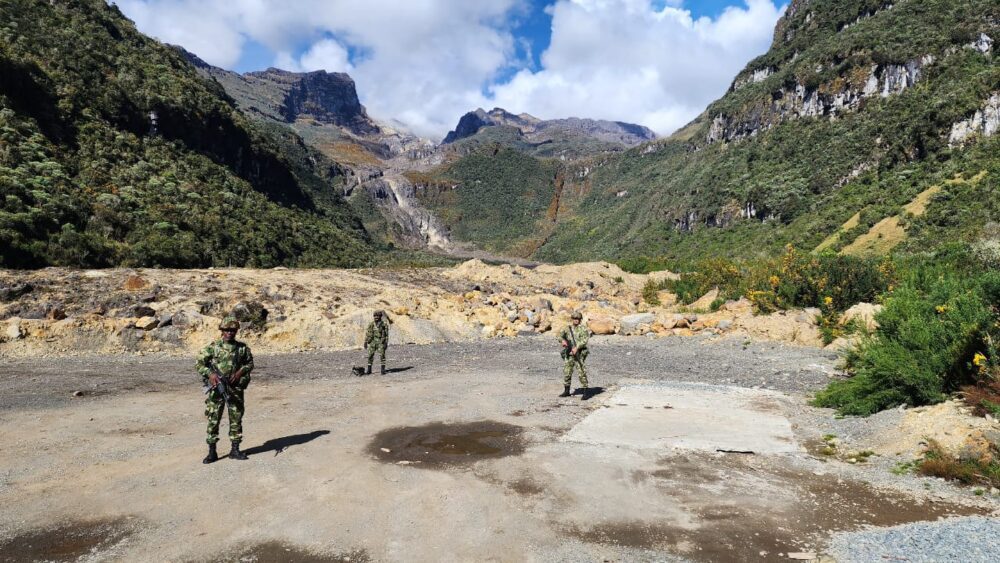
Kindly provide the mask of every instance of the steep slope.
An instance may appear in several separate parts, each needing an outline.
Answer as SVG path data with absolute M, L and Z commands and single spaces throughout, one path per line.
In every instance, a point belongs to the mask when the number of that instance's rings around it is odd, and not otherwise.
M 240 74 L 209 65 L 194 55 L 177 47 L 198 69 L 201 74 L 218 82 L 245 113 L 267 129 L 295 131 L 313 151 L 311 162 L 325 160 L 336 163 L 337 169 L 344 176 L 343 193 L 354 212 L 361 217 L 366 230 L 384 245 L 399 244 L 411 249 L 427 247 L 446 248 L 449 243 L 447 234 L 413 196 L 413 188 L 406 177 L 398 173 L 435 154 L 432 142 L 379 123 L 369 117 L 359 99 L 354 81 L 346 74 L 321 71 L 297 73 L 272 68 L 265 71 Z
M 694 122 L 668 139 L 651 142 L 619 154 L 599 155 L 563 166 L 556 226 L 532 256 L 554 261 L 646 255 L 687 262 L 708 255 L 772 254 L 786 244 L 813 249 L 856 214 L 859 220 L 829 248 L 837 252 L 884 219 L 899 216 L 901 231 L 895 250 L 922 250 L 954 239 L 975 240 L 988 223 L 1000 220 L 1000 141 L 994 134 L 999 126 L 996 100 L 1000 89 L 1000 70 L 993 41 L 1000 36 L 1000 5 L 990 0 L 947 1 L 943 0 L 794 0 L 777 27 L 772 50 L 752 62 L 736 77 L 729 92 Z M 902 208 L 935 184 L 939 187 L 918 217 Z M 437 181 L 456 180 L 446 167 L 432 175 Z M 957 178 L 982 178 L 976 182 L 945 182 Z M 547 211 L 535 214 L 534 220 L 544 223 Z M 491 148 L 483 145 L 479 154 L 489 156 Z
M 5 197 L 0 210 L 0 267 L 36 267 L 51 264 L 91 266 L 124 265 L 173 266 L 241 265 L 267 267 L 280 264 L 345 266 L 368 264 L 374 250 L 369 236 L 334 187 L 345 181 L 335 166 L 317 172 L 300 139 L 255 126 L 240 113 L 220 86 L 199 76 L 195 68 L 176 51 L 142 35 L 117 9 L 101 0 L 42 2 L 30 0 L 0 0 L 0 146 L 0 192 Z

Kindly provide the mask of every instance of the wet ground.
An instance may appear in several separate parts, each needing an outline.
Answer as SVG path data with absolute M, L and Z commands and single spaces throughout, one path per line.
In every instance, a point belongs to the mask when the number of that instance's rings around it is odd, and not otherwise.
M 803 392 L 829 381 L 832 360 L 815 350 L 690 339 L 595 341 L 591 376 L 605 391 L 588 401 L 555 397 L 561 390 L 557 352 L 547 339 L 477 344 L 394 348 L 397 371 L 386 376 L 352 377 L 350 353 L 263 357 L 247 398 L 243 448 L 251 459 L 204 465 L 202 396 L 188 361 L 158 359 L 130 362 L 117 358 L 62 359 L 51 364 L 7 363 L 0 367 L 0 561 L 603 561 L 774 561 L 792 552 L 822 551 L 833 532 L 990 511 L 997 502 L 968 495 L 923 494 L 918 477 L 899 476 L 900 488 L 870 484 L 870 471 L 808 452 L 800 445 L 817 438 L 803 425 Z M 767 453 L 725 453 L 711 446 L 732 436 L 699 431 L 699 417 L 724 415 L 757 446 L 781 445 Z M 715 385 L 697 394 L 691 381 Z M 224 436 L 219 453 L 229 450 Z

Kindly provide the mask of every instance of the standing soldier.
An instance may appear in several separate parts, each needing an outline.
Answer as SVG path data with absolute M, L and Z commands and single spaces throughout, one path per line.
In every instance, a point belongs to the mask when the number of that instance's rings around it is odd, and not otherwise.
M 380 374 L 386 375 L 386 350 L 388 345 L 389 335 L 389 324 L 391 323 L 384 311 L 376 310 L 373 315 L 373 321 L 367 326 L 364 345 L 368 353 L 366 374 L 371 374 L 373 361 L 376 352 L 379 352 L 381 365 Z
M 588 400 L 591 396 L 584 364 L 589 352 L 587 345 L 590 335 L 589 329 L 581 324 L 582 320 L 582 313 L 574 312 L 571 316 L 571 325 L 567 326 L 560 334 L 562 349 L 561 355 L 565 361 L 564 368 L 564 390 L 560 397 L 569 397 L 574 367 L 579 367 L 578 379 L 582 387 L 582 400 Z
M 209 451 L 203 462 L 207 464 L 218 460 L 216 446 L 223 407 L 228 404 L 229 434 L 231 444 L 230 459 L 247 460 L 247 455 L 240 451 L 239 445 L 242 439 L 242 418 L 245 410 L 244 391 L 250 383 L 250 374 L 254 367 L 254 362 L 249 346 L 235 339 L 240 323 L 232 316 L 225 318 L 220 325 L 221 338 L 207 345 L 200 353 L 197 360 L 197 369 L 208 389 L 205 413 L 208 419 L 207 440 Z

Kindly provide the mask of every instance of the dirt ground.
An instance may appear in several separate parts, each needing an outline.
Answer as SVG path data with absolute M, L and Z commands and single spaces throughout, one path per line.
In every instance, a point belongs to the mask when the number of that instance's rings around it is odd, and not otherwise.
M 804 449 L 773 455 L 576 441 L 571 430 L 597 411 L 630 408 L 616 397 L 622 389 L 645 386 L 669 397 L 672 386 L 709 383 L 768 396 L 758 407 L 786 419 L 798 443 L 817 439 L 813 421 L 833 414 L 804 406 L 804 396 L 836 375 L 831 353 L 811 348 L 702 338 L 594 338 L 590 365 L 592 381 L 602 392 L 589 401 L 555 396 L 561 390 L 558 357 L 550 336 L 390 348 L 390 375 L 353 378 L 348 371 L 358 360 L 358 351 L 262 355 L 247 397 L 244 447 L 251 459 L 202 465 L 205 452 L 202 395 L 190 359 L 166 356 L 104 356 L 11 360 L 0 364 L 0 561 L 48 560 L 113 561 L 760 561 L 785 560 L 790 553 L 821 552 L 832 532 L 997 510 L 998 500 L 938 485 L 930 492 L 916 476 L 872 477 L 871 469 L 812 456 Z

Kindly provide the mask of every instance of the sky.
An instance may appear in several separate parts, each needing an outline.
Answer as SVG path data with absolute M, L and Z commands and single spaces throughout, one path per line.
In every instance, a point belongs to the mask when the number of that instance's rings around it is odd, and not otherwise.
M 376 120 L 399 123 L 418 135 L 440 140 L 468 110 L 497 107 L 546 119 L 582 117 L 639 123 L 665 136 L 689 122 L 725 92 L 735 76 L 751 59 L 769 49 L 775 23 L 785 9 L 784 0 L 112 0 L 143 32 L 167 43 L 180 45 L 212 65 L 243 73 L 273 67 L 294 71 L 348 72 L 355 81 L 361 101 Z

